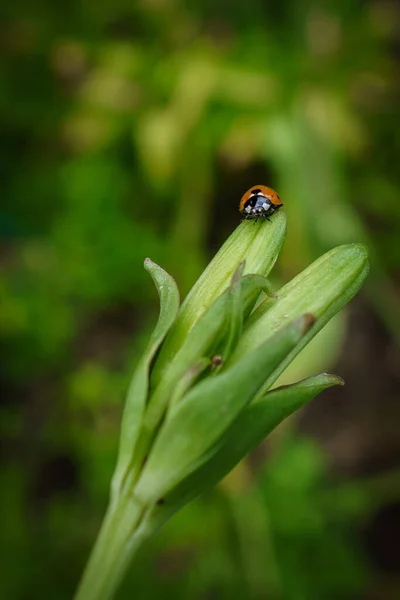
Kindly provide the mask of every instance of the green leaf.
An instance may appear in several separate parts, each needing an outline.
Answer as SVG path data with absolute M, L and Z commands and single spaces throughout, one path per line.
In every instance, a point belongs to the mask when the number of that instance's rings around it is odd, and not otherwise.
M 215 485 L 225 476 L 247 455 L 252 451 L 285 419 L 326 389 L 336 385 L 344 385 L 343 380 L 338 376 L 327 374 L 323 374 L 303 380 L 291 385 L 278 388 L 268 393 L 256 402 L 247 405 L 225 434 L 218 448 L 208 453 L 208 457 L 200 467 L 181 482 L 169 493 L 165 496 L 163 505 L 154 508 L 154 512 L 158 517 L 161 524 L 180 508 L 205 490 Z
M 149 386 L 149 371 L 151 362 L 173 323 L 178 312 L 179 306 L 179 291 L 173 278 L 165 271 L 149 259 L 145 259 L 144 268 L 149 272 L 157 288 L 160 299 L 160 312 L 157 324 L 151 336 L 150 341 L 137 366 L 130 384 L 122 418 L 119 451 L 116 468 L 113 476 L 112 487 L 113 493 L 118 491 L 133 460 L 135 448 L 142 422 Z
M 180 481 L 201 464 L 205 454 L 214 446 L 261 387 L 265 380 L 303 336 L 315 320 L 311 315 L 305 315 L 286 327 L 254 353 L 246 356 L 232 368 L 212 378 L 208 378 L 197 385 L 171 410 L 154 443 L 150 455 L 135 489 L 135 494 L 143 502 L 154 502 L 175 486 Z
M 244 273 L 267 276 L 275 263 L 283 244 L 286 232 L 286 217 L 284 212 L 274 214 L 270 222 L 264 221 L 243 221 L 231 235 L 204 271 L 183 302 L 177 319 L 161 350 L 154 367 L 154 382 L 159 383 L 163 377 L 164 372 L 171 360 L 179 350 L 189 332 L 198 322 L 206 311 L 229 286 L 233 275 L 241 262 L 246 260 Z

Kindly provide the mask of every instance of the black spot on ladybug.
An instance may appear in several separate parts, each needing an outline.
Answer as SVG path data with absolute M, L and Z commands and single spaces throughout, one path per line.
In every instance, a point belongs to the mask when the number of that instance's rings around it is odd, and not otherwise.
M 250 206 L 252 207 L 250 208 L 254 208 L 255 204 L 256 205 L 258 198 L 258 196 L 256 195 L 252 195 L 249 199 L 245 204 L 245 207 Z

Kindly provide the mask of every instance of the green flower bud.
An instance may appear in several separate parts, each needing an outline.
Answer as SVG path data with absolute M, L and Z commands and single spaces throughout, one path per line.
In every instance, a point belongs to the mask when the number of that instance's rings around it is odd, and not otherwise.
M 159 382 L 167 365 L 182 345 L 187 335 L 207 310 L 215 301 L 229 287 L 233 275 L 241 262 L 245 261 L 244 274 L 257 274 L 267 277 L 275 263 L 283 244 L 286 232 L 286 215 L 282 212 L 274 215 L 269 223 L 265 220 L 253 221 L 243 221 L 235 230 L 209 264 L 191 290 L 182 304 L 176 321 L 163 345 L 152 372 L 152 384 Z
M 312 313 L 316 318 L 316 322 L 309 332 L 299 343 L 275 372 L 270 376 L 263 389 L 268 389 L 277 378 L 300 351 L 324 326 L 330 319 L 350 301 L 359 290 L 369 271 L 368 254 L 367 248 L 362 244 L 350 244 L 336 247 L 318 259 L 277 292 L 276 302 L 272 305 L 267 301 L 263 302 L 251 316 L 248 321 L 242 336 L 231 359 L 230 364 L 240 360 L 242 356 L 252 351 L 259 346 L 288 323 L 306 313 Z

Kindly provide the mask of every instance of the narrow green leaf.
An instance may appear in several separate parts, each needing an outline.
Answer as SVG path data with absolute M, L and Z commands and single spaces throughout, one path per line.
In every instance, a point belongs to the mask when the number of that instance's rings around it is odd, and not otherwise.
M 303 380 L 291 385 L 278 388 L 264 395 L 261 399 L 246 406 L 223 437 L 217 450 L 209 452 L 202 465 L 166 495 L 162 506 L 155 508 L 155 513 L 159 515 L 160 520 L 164 521 L 180 508 L 205 490 L 215 485 L 235 467 L 242 459 L 259 445 L 282 421 L 326 389 L 336 385 L 343 385 L 343 380 L 338 376 L 327 374 L 323 374 Z
M 315 320 L 309 315 L 305 315 L 286 327 L 254 353 L 246 356 L 232 368 L 212 378 L 206 379 L 193 388 L 171 411 L 163 425 L 155 441 L 150 455 L 134 492 L 142 501 L 149 502 L 155 501 L 171 489 L 201 463 L 203 457 L 218 441 L 235 420 L 246 404 L 250 402 L 265 380 L 303 336 Z
M 160 310 L 158 322 L 151 336 L 150 341 L 137 366 L 130 384 L 122 418 L 119 451 L 117 463 L 112 482 L 113 493 L 119 489 L 129 467 L 132 463 L 136 444 L 142 422 L 149 386 L 149 371 L 152 360 L 173 323 L 178 312 L 179 306 L 179 292 L 174 279 L 165 271 L 150 259 L 145 259 L 144 268 L 150 273 L 159 294 L 160 302 Z

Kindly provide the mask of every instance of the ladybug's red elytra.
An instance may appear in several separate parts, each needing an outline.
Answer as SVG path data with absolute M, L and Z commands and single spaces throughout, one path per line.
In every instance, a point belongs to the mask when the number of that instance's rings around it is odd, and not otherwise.
M 263 185 L 256 185 L 249 189 L 242 197 L 239 205 L 239 209 L 242 215 L 247 219 L 256 219 L 263 217 L 268 220 L 271 215 L 284 205 L 283 204 L 277 192 L 271 188 Z

